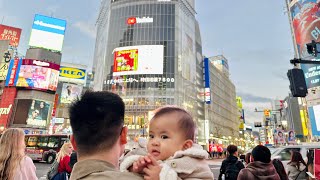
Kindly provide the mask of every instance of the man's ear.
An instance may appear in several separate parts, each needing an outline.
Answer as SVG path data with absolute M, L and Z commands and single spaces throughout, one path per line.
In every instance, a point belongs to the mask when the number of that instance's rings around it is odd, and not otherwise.
M 70 140 L 74 150 L 77 151 L 77 147 L 75 139 L 73 135 L 71 135 L 70 138 Z
M 127 137 L 128 129 L 125 125 L 122 129 L 120 137 L 120 143 L 123 145 L 127 143 Z
M 187 140 L 184 142 L 183 149 L 184 150 L 191 148 L 193 145 L 193 141 L 191 140 Z

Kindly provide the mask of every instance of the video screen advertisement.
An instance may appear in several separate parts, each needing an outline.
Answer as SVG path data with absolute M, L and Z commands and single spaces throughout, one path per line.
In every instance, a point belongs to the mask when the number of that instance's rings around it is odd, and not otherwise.
M 48 62 L 41 61 L 30 59 L 23 59 L 22 61 L 22 65 L 20 66 L 20 70 L 18 75 L 18 79 L 16 83 L 16 87 L 22 87 L 32 89 L 43 90 L 56 91 L 58 82 L 60 65 L 55 64 Z
M 22 30 L 19 28 L 17 28 L 0 24 L 0 40 L 10 40 L 9 45 L 15 47 L 17 47 L 19 44 L 21 34 Z
M 320 40 L 320 2 L 317 2 L 317 0 L 298 0 L 290 2 L 290 12 L 292 20 L 292 24 L 295 36 L 296 44 L 299 53 L 301 58 L 312 59 L 311 55 L 307 54 L 306 44 L 312 42 L 312 40 L 319 42 Z M 308 88 L 311 88 L 315 87 L 320 86 L 320 66 L 312 64 L 301 64 L 301 68 L 304 72 L 307 85 Z
M 38 47 L 57 51 L 61 51 L 62 49 L 63 43 L 66 27 L 66 21 L 64 20 L 59 19 L 36 14 L 34 19 L 30 37 L 29 46 L 34 47 Z
M 61 95 L 60 99 L 60 103 L 69 104 L 73 102 L 75 100 L 79 98 L 80 98 L 83 88 L 83 86 L 82 85 L 78 85 L 66 83 L 63 83 Z
M 47 124 L 48 124 L 49 114 L 51 106 L 52 105 L 48 102 L 40 100 L 28 99 L 18 99 L 17 102 L 16 106 L 17 106 L 13 124 L 26 125 L 33 126 L 41 128 L 46 128 Z
M 144 74 L 163 74 L 164 47 L 163 45 L 144 45 L 140 46 L 134 46 L 120 47 L 113 50 L 114 57 L 113 76 L 131 75 Z

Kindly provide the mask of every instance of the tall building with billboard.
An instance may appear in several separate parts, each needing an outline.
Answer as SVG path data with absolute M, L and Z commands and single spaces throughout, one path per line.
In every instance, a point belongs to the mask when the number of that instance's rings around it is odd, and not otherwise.
M 215 139 L 216 143 L 220 141 L 224 144 L 232 143 L 234 139 L 239 137 L 239 124 L 240 126 L 239 116 L 236 98 L 236 90 L 234 85 L 229 78 L 229 71 L 221 67 L 222 63 L 217 63 L 217 61 L 221 62 L 223 60 L 226 62 L 228 61 L 222 56 L 216 56 L 212 57 L 209 57 L 210 88 L 211 98 L 211 103 L 208 105 L 206 105 L 206 113 L 208 114 L 210 138 Z
M 61 53 L 66 26 L 66 22 L 67 21 L 37 14 L 34 18 L 30 37 L 29 48 L 24 59 L 12 58 L 8 63 L 8 71 L 5 80 L 5 87 L 3 93 L 3 97 L 0 102 L 0 108 L 3 112 L 0 117 L 0 128 L 16 127 L 23 128 L 26 134 L 41 134 L 48 133 L 47 129 L 48 129 L 54 108 L 55 108 L 56 96 L 59 74 L 61 58 Z M 15 35 L 15 41 L 11 42 L 12 46 L 18 45 L 18 35 L 19 29 L 16 28 L 16 30 L 12 29 L 10 34 Z
M 158 107 L 165 105 L 177 105 L 185 108 L 192 113 L 199 127 L 198 136 L 198 141 L 205 142 L 203 127 L 204 122 L 203 95 L 203 66 L 201 41 L 199 27 L 195 15 L 195 4 L 193 0 L 174 0 L 168 1 L 156 0 L 152 1 L 148 0 L 102 0 L 97 25 L 97 34 L 94 63 L 95 83 L 94 90 L 106 90 L 114 92 L 120 95 L 124 100 L 126 104 L 126 112 L 125 123 L 129 127 L 131 135 L 146 135 L 146 124 L 152 115 L 152 111 Z
M 292 36 L 295 52 L 295 57 L 301 58 L 307 60 L 319 60 L 320 56 L 314 57 L 308 53 L 307 49 L 306 44 L 311 43 L 313 41 L 320 42 L 320 8 L 319 10 L 320 3 L 319 1 L 311 0 L 286 0 L 287 7 L 289 20 L 291 28 Z M 308 90 L 308 94 L 306 98 L 307 102 L 307 105 L 310 117 L 310 127 L 320 127 L 320 121 L 317 117 L 318 110 L 317 107 L 320 103 L 320 70 L 319 65 L 313 64 L 301 64 L 300 67 L 304 72 L 306 83 Z M 320 128 L 318 129 L 312 129 L 313 139 L 320 139 Z M 301 122 L 303 126 L 304 122 Z

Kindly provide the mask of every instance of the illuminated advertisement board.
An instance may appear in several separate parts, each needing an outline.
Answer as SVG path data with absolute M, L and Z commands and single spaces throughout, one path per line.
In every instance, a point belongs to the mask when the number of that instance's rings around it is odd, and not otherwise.
M 309 117 L 311 125 L 312 132 L 313 136 L 320 136 L 320 105 L 315 105 L 317 106 L 309 107 L 308 109 L 309 113 Z
M 32 100 L 32 102 L 28 112 L 28 117 L 26 123 L 28 125 L 43 127 L 46 127 L 49 114 L 50 105 L 51 104 L 45 101 L 36 100 Z
M 62 49 L 65 31 L 66 29 L 66 21 L 64 20 L 54 18 L 36 14 L 34 19 L 30 37 L 29 46 L 35 47 L 39 47 L 43 48 L 57 51 L 61 51 Z
M 16 83 L 17 88 L 18 87 L 22 87 L 34 89 L 56 91 L 58 82 L 60 65 L 55 64 L 48 62 L 41 61 L 29 59 L 23 59 L 22 61 L 22 65 L 20 66 L 20 70 L 18 75 L 18 79 Z
M 320 3 L 315 0 L 299 0 L 290 2 L 290 11 L 292 20 L 292 24 L 295 36 L 296 44 L 299 53 L 301 58 L 305 58 L 311 56 L 307 53 L 306 44 L 312 42 L 312 40 L 319 42 L 320 40 L 320 8 L 319 10 Z M 319 65 L 307 64 L 301 64 L 301 68 L 304 72 L 307 85 L 308 88 L 312 88 L 320 85 L 320 69 Z
M 17 28 L 0 24 L 0 40 L 10 40 L 9 45 L 12 46 L 17 47 L 19 44 L 21 33 L 22 30 L 19 28 Z
M 64 103 L 66 104 L 71 103 L 75 100 L 79 98 L 80 98 L 82 92 L 83 86 L 79 85 L 70 84 L 68 83 L 64 83 L 63 85 L 60 99 L 60 103 Z
M 204 60 L 204 74 L 205 74 L 204 76 L 205 80 L 204 78 L 205 84 L 205 102 L 208 104 L 212 103 L 211 102 L 210 84 L 210 77 L 209 64 L 209 60 L 210 59 L 206 58 Z
M 142 74 L 163 74 L 163 67 L 164 49 L 164 45 L 145 45 L 141 46 L 130 46 L 117 48 L 113 50 L 114 57 L 113 76 L 129 75 Z
M 84 84 L 85 82 L 86 74 L 86 70 L 84 69 L 72 67 L 62 66 L 60 66 L 59 81 L 75 83 Z

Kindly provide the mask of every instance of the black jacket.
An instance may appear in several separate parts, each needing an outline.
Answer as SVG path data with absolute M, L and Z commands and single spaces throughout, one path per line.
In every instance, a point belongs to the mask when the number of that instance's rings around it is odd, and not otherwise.
M 220 170 L 219 178 L 217 179 L 221 180 L 222 178 L 222 174 L 225 174 L 226 169 L 228 165 L 228 164 L 232 164 L 236 163 L 236 167 L 238 167 L 239 171 L 239 173 L 241 169 L 245 168 L 242 162 L 238 161 L 238 158 L 234 156 L 231 155 L 225 159 L 222 163 Z
M 70 160 L 69 165 L 71 168 L 72 170 L 74 165 L 77 161 L 77 154 L 74 150 L 74 153 L 73 151 L 70 157 Z

